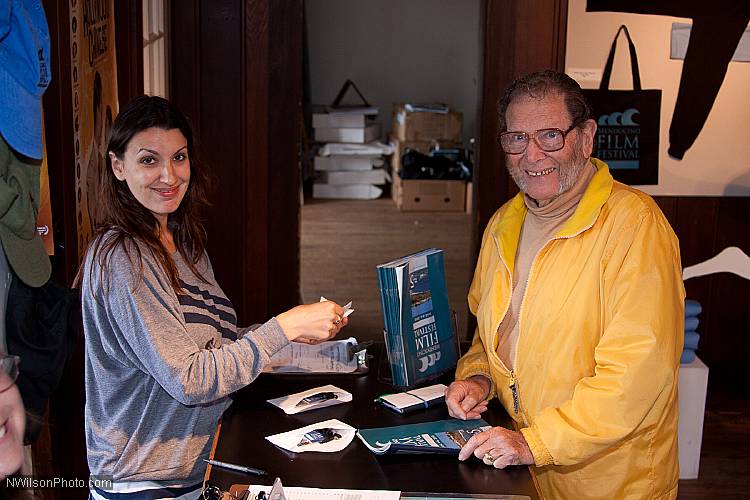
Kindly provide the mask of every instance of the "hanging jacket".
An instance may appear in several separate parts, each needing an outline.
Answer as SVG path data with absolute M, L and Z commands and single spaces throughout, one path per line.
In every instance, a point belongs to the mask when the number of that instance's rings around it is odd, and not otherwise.
M 677 393 L 679 360 L 683 342 L 684 298 L 678 240 L 655 202 L 646 194 L 614 181 L 605 163 L 591 159 L 597 170 L 573 215 L 563 225 L 557 234 L 539 250 L 532 264 L 519 316 L 520 332 L 512 371 L 508 370 L 496 354 L 498 327 L 510 305 L 513 267 L 521 229 L 527 210 L 521 193 L 498 210 L 486 228 L 468 300 L 470 309 L 476 316 L 478 325 L 471 349 L 460 359 L 455 378 L 462 379 L 479 373 L 489 377 L 493 383 L 492 396 L 497 395 L 530 446 L 536 466 L 530 468 L 545 499 L 676 498 L 678 477 L 677 432 Z
M 42 429 L 48 402 L 61 381 L 68 357 L 74 351 L 79 332 L 80 310 L 77 292 L 49 281 L 40 287 L 29 287 L 14 272 L 8 294 L 5 322 L 8 353 L 21 357 L 17 384 L 26 412 L 26 425 L 24 439 L 25 444 L 34 444 Z

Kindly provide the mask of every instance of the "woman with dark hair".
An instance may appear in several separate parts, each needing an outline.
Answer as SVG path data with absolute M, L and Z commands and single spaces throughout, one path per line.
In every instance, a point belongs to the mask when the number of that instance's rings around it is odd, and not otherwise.
M 299 306 L 281 314 L 252 330 L 237 327 L 233 306 L 217 284 L 206 251 L 206 234 L 198 215 L 206 204 L 207 174 L 195 157 L 192 131 L 185 117 L 164 98 L 141 96 L 124 107 L 112 125 L 97 205 L 94 237 L 88 249 L 80 276 L 86 351 L 86 435 L 89 467 L 93 477 L 112 476 L 113 485 L 91 485 L 92 498 L 198 498 L 200 485 L 219 417 L 230 404 L 229 394 L 253 382 L 273 354 L 292 341 L 315 343 L 334 337 L 347 322 L 341 306 L 330 301 Z

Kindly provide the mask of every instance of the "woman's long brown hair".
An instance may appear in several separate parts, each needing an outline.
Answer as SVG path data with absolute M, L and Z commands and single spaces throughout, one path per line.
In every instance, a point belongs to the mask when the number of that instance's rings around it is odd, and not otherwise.
M 153 127 L 166 130 L 179 129 L 186 139 L 191 175 L 190 182 L 184 197 L 177 210 L 169 215 L 167 223 L 172 232 L 177 250 L 195 275 L 205 282 L 205 278 L 196 268 L 204 253 L 207 236 L 199 214 L 208 204 L 207 196 L 209 176 L 196 157 L 192 130 L 186 117 L 167 100 L 157 96 L 144 96 L 134 99 L 124 106 L 116 118 L 109 133 L 107 151 L 112 153 L 122 161 L 131 139 L 140 132 Z M 92 261 L 98 260 L 103 287 L 107 287 L 108 265 L 109 257 L 115 248 L 122 247 L 139 274 L 143 272 L 142 248 L 151 253 L 167 276 L 176 293 L 180 290 L 177 268 L 169 252 L 161 242 L 159 224 L 155 216 L 134 197 L 125 181 L 118 180 L 113 173 L 110 158 L 107 154 L 104 171 L 100 173 L 100 191 L 93 200 L 96 204 L 93 223 L 94 234 L 86 252 L 93 252 Z M 80 268 L 75 284 L 82 282 Z

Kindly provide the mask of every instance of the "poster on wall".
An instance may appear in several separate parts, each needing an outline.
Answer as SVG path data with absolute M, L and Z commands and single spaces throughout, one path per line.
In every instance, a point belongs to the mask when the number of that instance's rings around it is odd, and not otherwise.
M 40 236 L 44 247 L 48 255 L 54 255 L 54 241 L 52 227 L 52 219 L 47 158 L 46 145 L 46 131 L 43 121 L 42 134 L 42 139 L 43 155 L 40 172 L 40 194 L 39 211 L 37 215 L 37 232 Z
M 657 184 L 630 182 L 653 196 L 750 196 L 750 143 L 744 139 L 750 99 L 750 64 L 734 56 L 750 23 L 750 3 L 720 0 L 709 3 L 692 0 L 662 2 L 602 0 L 569 0 L 565 69 L 586 89 L 598 89 L 612 36 L 621 24 L 626 24 L 637 47 L 643 88 L 662 90 L 658 151 L 659 175 Z M 610 88 L 615 90 L 632 89 L 633 85 L 626 47 L 619 47 Z M 674 23 L 689 24 L 691 29 L 682 60 L 674 57 Z
M 106 137 L 113 118 L 117 112 L 117 86 L 114 15 L 114 0 L 71 0 L 70 21 L 72 97 L 73 105 L 76 205 L 78 245 L 78 258 L 81 259 L 92 234 L 92 223 L 95 219 L 96 205 L 94 195 L 98 190 L 99 174 L 104 168 L 104 156 L 106 152 Z

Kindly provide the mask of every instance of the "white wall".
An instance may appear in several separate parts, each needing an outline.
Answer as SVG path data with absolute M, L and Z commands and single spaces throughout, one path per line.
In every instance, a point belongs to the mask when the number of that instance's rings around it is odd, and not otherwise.
M 479 72 L 482 49 L 480 38 L 480 0 L 307 0 L 305 4 L 310 64 L 311 96 L 313 104 L 331 104 L 346 78 L 352 79 L 370 103 L 380 108 L 380 120 L 385 134 L 391 127 L 392 102 L 444 102 L 464 114 L 464 139 L 474 136 L 479 89 Z
M 750 143 L 747 139 L 748 133 L 747 115 L 750 111 L 750 63 L 732 61 L 729 65 L 724 81 L 704 127 L 693 145 L 681 161 L 670 158 L 667 153 L 669 143 L 668 134 L 678 90 L 683 61 L 670 59 L 671 26 L 673 22 L 692 23 L 691 19 L 664 16 L 601 12 L 585 12 L 586 0 L 570 0 L 568 10 L 566 70 L 570 75 L 572 69 L 603 69 L 614 35 L 621 24 L 627 25 L 637 49 L 642 85 L 643 89 L 662 89 L 661 124 L 660 129 L 659 186 L 642 186 L 644 191 L 654 195 L 750 196 Z M 625 36 L 621 35 L 610 85 L 611 89 L 632 89 L 629 58 Z M 598 88 L 599 79 L 595 81 L 578 81 L 585 88 Z

